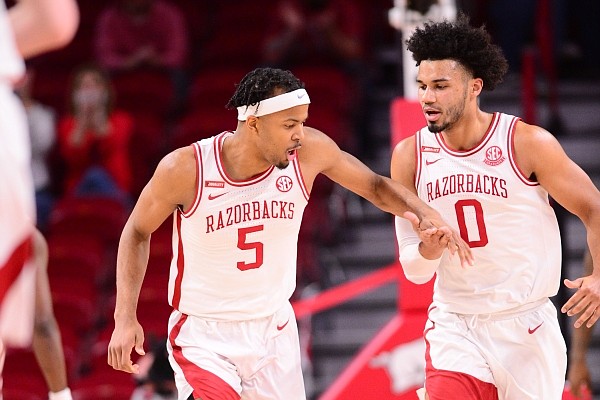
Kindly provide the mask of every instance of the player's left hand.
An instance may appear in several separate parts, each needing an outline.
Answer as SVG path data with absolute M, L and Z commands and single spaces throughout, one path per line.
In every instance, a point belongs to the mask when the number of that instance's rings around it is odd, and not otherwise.
M 600 277 L 591 275 L 573 280 L 565 279 L 564 283 L 567 288 L 578 289 L 569 300 L 561 307 L 561 312 L 566 313 L 570 316 L 581 314 L 574 324 L 574 328 L 578 328 L 585 324 L 589 328 L 593 326 L 600 317 Z

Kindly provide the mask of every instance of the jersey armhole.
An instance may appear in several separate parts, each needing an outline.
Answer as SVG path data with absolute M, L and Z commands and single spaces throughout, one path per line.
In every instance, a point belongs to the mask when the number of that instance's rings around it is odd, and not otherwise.
M 195 186 L 196 192 L 195 198 L 192 204 L 188 210 L 181 210 L 181 214 L 183 218 L 188 218 L 193 215 L 193 214 L 198 207 L 202 195 L 203 183 L 202 155 L 199 143 L 196 142 L 191 145 L 193 147 L 196 165 L 196 170 L 197 170 Z
M 305 183 L 302 173 L 299 160 L 298 161 L 298 157 L 295 157 L 292 162 L 293 164 L 294 170 L 296 175 L 303 195 L 308 202 L 310 195 L 310 194 Z
M 418 190 L 418 186 L 420 181 L 421 173 L 421 153 L 420 149 L 421 137 L 421 132 L 420 130 L 415 133 L 415 149 L 414 147 L 415 155 L 415 164 L 414 177 L 415 177 L 414 181 L 415 189 Z
M 507 147 L 508 151 L 508 157 L 512 168 L 518 178 L 525 184 L 529 186 L 536 186 L 540 184 L 536 181 L 530 180 L 523 172 L 519 167 L 517 163 L 515 151 L 515 137 L 516 125 L 521 119 L 517 117 L 513 117 L 509 127 L 507 139 L 508 139 Z

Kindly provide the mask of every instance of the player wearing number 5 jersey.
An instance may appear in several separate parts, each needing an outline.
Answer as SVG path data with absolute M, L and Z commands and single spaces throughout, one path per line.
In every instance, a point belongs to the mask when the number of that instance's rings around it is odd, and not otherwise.
M 566 347 L 558 324 L 556 310 L 549 298 L 557 293 L 560 283 L 561 261 L 559 231 L 555 215 L 549 203 L 549 195 L 582 220 L 588 230 L 588 240 L 596 266 L 600 256 L 600 194 L 589 178 L 564 152 L 556 139 L 542 128 L 527 124 L 516 117 L 500 113 L 488 113 L 479 108 L 478 97 L 484 89 L 494 89 L 508 68 L 503 55 L 484 29 L 471 27 L 467 18 L 461 15 L 456 22 L 428 23 L 414 32 L 406 43 L 418 66 L 417 82 L 419 98 L 428 126 L 396 145 L 391 162 L 392 178 L 412 188 L 417 195 L 442 214 L 472 248 L 475 264 L 465 268 L 448 256 L 435 234 L 428 237 L 417 235 L 409 222 L 397 218 L 396 227 L 401 262 L 408 280 L 422 284 L 436 275 L 433 298 L 425 328 L 426 364 L 425 398 L 432 400 L 560 400 L 563 391 L 566 366 Z M 593 275 L 564 283 L 578 290 L 561 309 L 570 315 L 582 313 L 575 324 L 592 326 L 598 318 L 597 308 L 600 304 L 600 269 L 596 267 Z
M 445 243 L 464 263 L 473 262 L 466 243 L 439 218 L 439 214 L 402 185 L 374 173 L 354 157 L 344 152 L 322 132 L 305 126 L 310 100 L 303 84 L 287 70 L 260 68 L 249 73 L 242 79 L 228 105 L 238 111 L 236 129 L 176 150 L 165 157 L 144 189 L 123 231 L 118 249 L 115 327 L 108 349 L 108 362 L 116 369 L 135 373 L 139 367 L 131 362 L 131 350 L 143 353 L 144 332 L 136 317 L 136 306 L 146 267 L 150 235 L 172 214 L 174 221 L 173 243 L 174 253 L 170 274 L 169 301 L 173 309 L 168 325 L 170 363 L 174 369 L 179 399 L 274 399 L 305 400 L 297 326 L 289 299 L 295 287 L 297 239 L 303 212 L 316 176 L 321 173 L 372 202 L 383 210 L 399 215 L 409 210 L 415 214 L 406 215 L 442 236 Z

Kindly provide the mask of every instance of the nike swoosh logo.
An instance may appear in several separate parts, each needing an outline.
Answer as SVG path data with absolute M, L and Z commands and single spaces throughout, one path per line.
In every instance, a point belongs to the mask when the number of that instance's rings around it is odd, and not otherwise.
M 304 97 L 305 94 L 303 93 L 301 94 L 297 94 L 298 99 L 302 99 L 300 98 Z
M 277 325 L 277 330 L 280 331 L 284 329 L 287 325 L 289 323 L 289 319 L 282 325 Z
M 531 334 L 535 333 L 541 326 L 543 324 L 543 320 L 539 325 L 532 329 L 530 328 L 528 329 L 528 333 Z
M 215 194 L 217 195 L 209 194 L 208 196 L 208 200 L 213 200 L 222 196 L 228 193 L 229 192 L 223 192 L 225 193 Z
M 441 160 L 441 158 L 437 159 L 432 161 L 426 160 L 426 165 L 428 166 L 433 164 Z

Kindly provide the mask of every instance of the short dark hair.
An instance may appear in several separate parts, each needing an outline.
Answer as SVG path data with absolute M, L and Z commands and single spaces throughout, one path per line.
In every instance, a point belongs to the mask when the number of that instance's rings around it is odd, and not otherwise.
M 502 81 L 508 69 L 508 64 L 500 47 L 492 43 L 491 38 L 484 26 L 474 27 L 469 24 L 469 18 L 461 13 L 455 22 L 446 21 L 440 22 L 426 22 L 423 27 L 417 28 L 410 38 L 406 42 L 407 46 L 418 66 L 424 60 L 438 60 L 451 59 L 458 62 L 477 78 L 481 78 L 484 83 L 483 89 L 492 90 Z
M 236 86 L 236 90 L 226 106 L 228 109 L 232 109 L 243 106 L 247 106 L 256 104 L 261 101 L 279 94 L 278 91 L 285 93 L 304 88 L 304 83 L 302 82 L 288 70 L 264 67 L 266 68 L 257 68 L 247 74 Z

